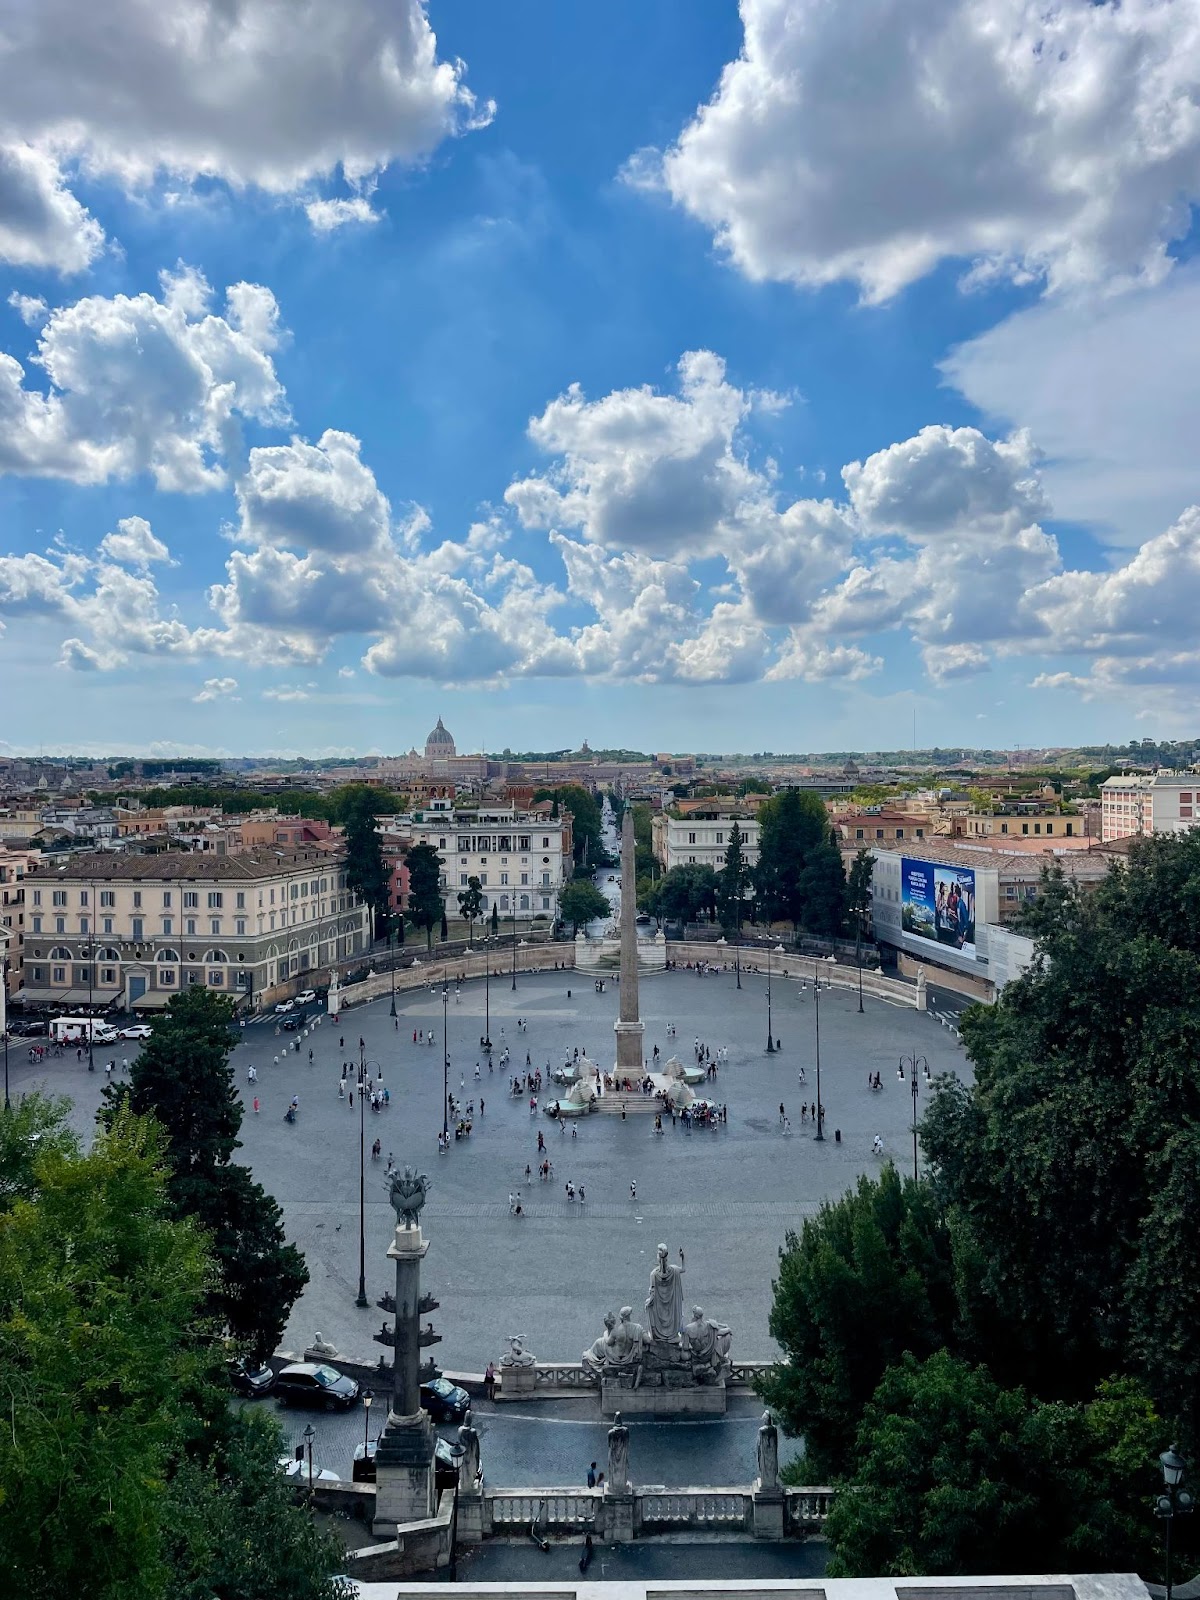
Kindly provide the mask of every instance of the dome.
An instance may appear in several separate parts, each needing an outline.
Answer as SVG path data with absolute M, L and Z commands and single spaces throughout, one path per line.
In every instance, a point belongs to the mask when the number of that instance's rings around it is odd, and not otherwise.
M 447 731 L 440 716 L 435 727 L 428 736 L 425 745 L 426 758 L 454 756 L 456 752 L 455 742 L 452 735 Z

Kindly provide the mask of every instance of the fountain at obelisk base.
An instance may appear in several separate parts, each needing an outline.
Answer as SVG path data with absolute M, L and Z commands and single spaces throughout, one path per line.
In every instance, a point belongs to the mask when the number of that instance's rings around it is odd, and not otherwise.
M 615 1023 L 616 1043 L 616 1074 L 621 1077 L 630 1076 L 641 1077 L 645 1069 L 643 1042 L 644 1027 L 639 1014 L 639 976 L 636 919 L 636 864 L 632 809 L 626 807 L 622 823 L 621 850 L 620 979 L 619 1020 Z

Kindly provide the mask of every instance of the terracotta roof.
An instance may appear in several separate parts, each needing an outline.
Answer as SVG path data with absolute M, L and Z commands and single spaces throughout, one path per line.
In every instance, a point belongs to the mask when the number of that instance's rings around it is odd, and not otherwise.
M 150 856 L 124 854 L 113 852 L 91 852 L 74 854 L 61 870 L 50 862 L 42 865 L 26 876 L 35 879 L 67 879 L 124 880 L 143 879 L 251 881 L 310 866 L 314 869 L 329 866 L 328 840 L 300 849 L 264 849 L 224 856 L 203 852 L 172 851 Z

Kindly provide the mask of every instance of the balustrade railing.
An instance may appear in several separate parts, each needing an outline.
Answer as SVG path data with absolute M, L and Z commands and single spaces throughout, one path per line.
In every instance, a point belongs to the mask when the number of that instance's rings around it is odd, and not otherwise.
M 728 1529 L 749 1527 L 752 1497 L 749 1493 L 733 1490 L 658 1492 L 641 1490 L 636 1493 L 638 1525 L 644 1529 L 662 1527 L 723 1528 Z
M 595 1389 L 599 1387 L 599 1376 L 587 1370 L 577 1363 L 538 1363 L 535 1370 L 535 1387 Z
M 834 1497 L 834 1490 L 829 1487 L 817 1487 L 804 1486 L 785 1488 L 785 1533 L 792 1534 L 803 1532 L 822 1525 L 828 1516 Z
M 534 1524 L 542 1528 L 570 1530 L 594 1528 L 603 1497 L 601 1493 L 571 1489 L 522 1490 L 484 1490 L 485 1514 L 485 1528 L 489 1525 L 496 1531 L 527 1529 Z

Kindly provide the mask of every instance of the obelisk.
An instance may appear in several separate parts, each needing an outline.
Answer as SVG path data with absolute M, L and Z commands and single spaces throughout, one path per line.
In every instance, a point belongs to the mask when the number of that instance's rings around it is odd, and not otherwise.
M 643 1038 L 644 1029 L 639 1012 L 638 967 L 636 913 L 636 864 L 632 809 L 627 805 L 623 816 L 621 844 L 620 987 L 619 1019 L 615 1024 L 617 1049 L 616 1070 L 618 1074 L 629 1073 L 640 1077 L 644 1069 Z

